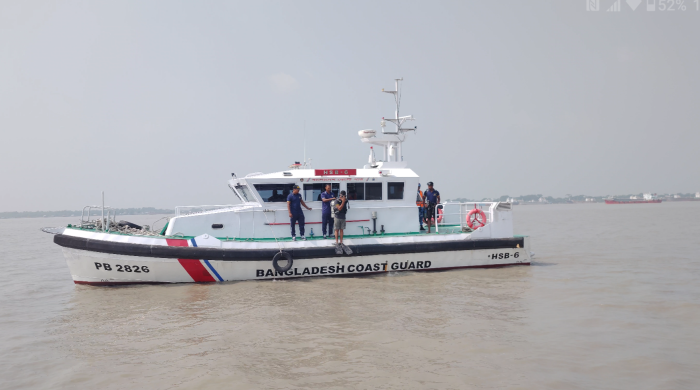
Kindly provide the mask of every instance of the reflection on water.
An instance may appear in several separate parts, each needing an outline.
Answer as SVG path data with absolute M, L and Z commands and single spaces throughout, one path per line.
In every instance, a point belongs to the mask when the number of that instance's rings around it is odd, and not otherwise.
M 649 205 L 577 205 L 525 206 L 515 208 L 517 233 L 530 233 L 537 256 L 533 266 L 424 273 L 394 273 L 378 276 L 271 281 L 99 288 L 72 284 L 60 250 L 35 227 L 62 224 L 60 219 L 0 221 L 1 254 L 7 273 L 0 290 L 3 295 L 0 340 L 0 388 L 123 388 L 127 386 L 158 389 L 179 388 L 490 388 L 649 388 L 697 388 L 700 379 L 696 365 L 700 322 L 697 249 L 699 204 L 652 204 L 667 218 L 651 226 L 647 224 Z

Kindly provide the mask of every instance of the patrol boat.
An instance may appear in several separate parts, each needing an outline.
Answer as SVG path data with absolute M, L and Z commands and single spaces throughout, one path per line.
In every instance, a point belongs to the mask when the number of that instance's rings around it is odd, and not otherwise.
M 321 169 L 312 169 L 308 161 L 293 164 L 289 169 L 273 173 L 252 173 L 239 178 L 234 173 L 228 183 L 235 201 L 228 205 L 182 206 L 176 208 L 175 216 L 163 221 L 166 225 L 161 229 L 117 220 L 114 210 L 103 205 L 85 207 L 79 223 L 60 228 L 43 228 L 45 232 L 54 234 L 54 242 L 62 248 L 75 284 L 110 285 L 150 283 L 216 282 L 325 276 L 377 274 L 407 271 L 432 271 L 476 267 L 496 267 L 531 264 L 530 239 L 525 236 L 514 236 L 511 204 L 503 202 L 444 202 L 435 206 L 435 229 L 430 235 L 421 230 L 415 201 L 419 177 L 403 159 L 402 144 L 417 127 L 406 127 L 414 116 L 399 116 L 401 79 L 395 79 L 395 91 L 381 91 L 393 95 L 396 105 L 395 118 L 381 120 L 381 133 L 371 129 L 359 131 L 360 140 L 371 146 L 369 161 L 361 168 L 342 168 L 331 166 Z M 335 238 L 321 238 L 321 193 L 329 183 L 335 195 L 345 189 L 350 206 L 346 216 L 344 251 L 336 252 Z M 286 200 L 295 185 L 300 186 L 303 199 L 313 210 L 305 212 L 307 239 L 292 241 Z M 383 151 L 382 160 L 375 158 L 374 147 Z

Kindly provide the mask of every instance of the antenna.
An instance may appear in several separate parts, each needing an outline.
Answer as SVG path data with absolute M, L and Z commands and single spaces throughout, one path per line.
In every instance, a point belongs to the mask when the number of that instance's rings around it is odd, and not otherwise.
M 304 164 L 306 164 L 306 138 L 305 123 L 305 119 L 304 122 L 303 128 L 304 138 L 304 148 L 303 146 L 304 154 Z
M 416 132 L 418 126 L 408 127 L 404 127 L 407 121 L 412 121 L 416 119 L 411 115 L 400 116 L 400 109 L 402 89 L 401 86 L 403 78 L 394 78 L 395 86 L 395 90 L 391 91 L 383 89 L 380 91 L 384 93 L 392 94 L 395 101 L 396 110 L 395 108 L 394 118 L 390 118 L 382 117 L 380 122 L 381 134 L 385 136 L 381 138 L 375 138 L 376 131 L 369 129 L 360 131 L 359 134 L 362 142 L 382 146 L 384 154 L 384 163 L 399 162 L 403 161 L 402 143 L 406 140 L 406 133 L 411 131 Z M 395 129 L 387 130 L 386 126 L 388 121 L 395 126 Z

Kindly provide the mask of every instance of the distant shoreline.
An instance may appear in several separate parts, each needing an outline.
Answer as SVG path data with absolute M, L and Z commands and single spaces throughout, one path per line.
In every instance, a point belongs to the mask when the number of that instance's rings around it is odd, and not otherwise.
M 611 195 L 600 196 L 600 195 L 567 195 L 564 197 L 559 197 L 545 196 L 541 194 L 536 194 L 515 196 L 505 195 L 495 198 L 486 198 L 479 200 L 460 198 L 447 199 L 447 201 L 464 203 L 479 202 L 507 202 L 522 205 L 547 204 L 557 204 L 604 203 L 606 199 L 616 198 L 619 199 L 643 199 L 644 194 L 641 193 L 637 194 Z M 695 201 L 700 200 L 700 192 L 696 193 L 651 194 L 657 198 L 665 202 L 684 201 Z
M 69 210 L 63 210 L 59 211 L 36 211 L 30 212 L 26 211 L 20 212 L 0 212 L 0 219 L 31 218 L 65 217 L 80 217 L 82 213 L 82 210 L 73 211 Z M 152 207 L 144 207 L 142 208 L 133 208 L 115 209 L 117 217 L 121 215 L 151 215 L 174 214 L 174 209 L 159 209 Z M 94 209 L 92 212 L 93 216 L 98 215 Z
M 506 202 L 510 200 L 515 200 L 517 205 L 563 204 L 587 204 L 604 203 L 605 199 L 611 197 L 628 199 L 632 196 L 636 196 L 641 199 L 643 194 L 638 194 L 595 196 L 580 195 L 561 198 L 556 198 L 539 194 L 514 197 L 506 195 L 492 199 L 473 200 L 464 198 L 444 199 L 445 201 L 465 203 L 494 202 Z M 32 211 L 10 212 L 0 212 L 0 219 L 33 218 L 64 217 L 80 217 L 83 210 L 62 210 L 60 211 Z M 144 207 L 140 208 L 122 208 L 116 209 L 117 216 L 122 215 L 152 215 L 175 214 L 175 209 L 162 209 L 151 207 Z M 660 194 L 656 197 L 666 202 L 691 201 L 700 201 L 700 199 L 695 198 L 696 194 L 688 193 L 680 193 L 676 194 Z M 92 215 L 96 216 L 96 210 L 93 210 Z M 680 197 L 674 199 L 674 195 Z

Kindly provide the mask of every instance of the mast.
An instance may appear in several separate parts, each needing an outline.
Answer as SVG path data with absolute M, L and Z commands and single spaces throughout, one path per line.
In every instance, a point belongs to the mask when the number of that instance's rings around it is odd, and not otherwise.
M 412 115 L 401 117 L 400 112 L 401 93 L 400 88 L 400 81 L 403 81 L 403 78 L 395 79 L 395 91 L 386 91 L 382 88 L 382 92 L 393 94 L 394 96 L 396 107 L 394 119 L 388 119 L 382 118 L 381 125 L 383 134 L 391 135 L 395 135 L 395 140 L 389 141 L 385 146 L 385 161 L 391 161 L 398 162 L 403 160 L 402 148 L 402 144 L 405 139 L 402 135 L 409 131 L 415 131 L 417 127 L 411 128 L 403 128 L 402 125 L 409 120 L 414 120 Z M 386 121 L 392 122 L 397 129 L 393 132 L 387 132 L 385 129 Z M 395 151 L 392 156 L 391 151 Z
M 398 77 L 395 81 L 395 90 L 391 91 L 382 90 L 381 92 L 393 94 L 396 106 L 394 119 L 387 119 L 383 117 L 380 122 L 382 137 L 376 137 L 375 131 L 370 129 L 366 130 L 361 130 L 359 133 L 362 142 L 378 145 L 383 147 L 384 157 L 383 161 L 388 163 L 395 162 L 403 162 L 403 157 L 402 144 L 406 138 L 405 133 L 411 131 L 416 131 L 417 126 L 411 127 L 402 127 L 406 121 L 414 121 L 413 115 L 404 116 L 400 116 L 400 107 L 401 97 L 400 82 L 404 80 Z M 387 120 L 395 125 L 395 130 L 386 130 L 386 124 Z

